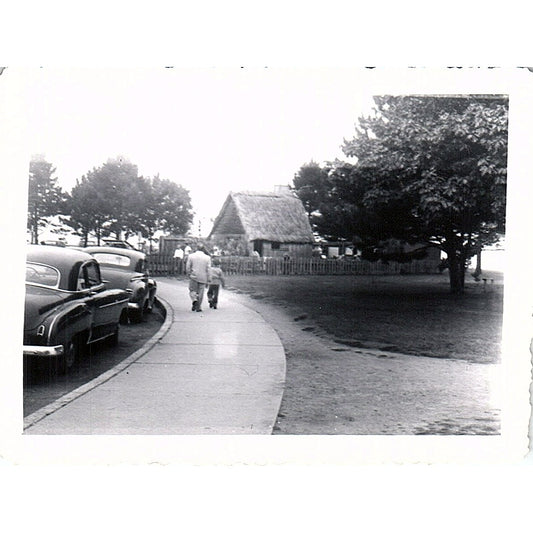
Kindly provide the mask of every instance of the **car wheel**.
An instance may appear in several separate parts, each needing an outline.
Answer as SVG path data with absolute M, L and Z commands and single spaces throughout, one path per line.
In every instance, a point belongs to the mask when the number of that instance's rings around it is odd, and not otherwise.
M 148 298 L 145 302 L 144 307 L 144 313 L 150 313 L 152 312 L 152 308 L 151 303 L 149 299 Z
M 119 324 L 123 324 L 124 325 L 128 324 L 129 319 L 128 315 L 128 311 L 127 309 L 123 309 L 119 319 Z
M 146 305 L 145 312 L 150 313 L 151 313 L 155 304 L 156 298 L 155 294 L 151 294 L 148 300 Z
M 143 316 L 143 309 L 141 308 L 139 309 L 134 309 L 130 310 L 130 314 L 129 315 L 130 321 L 134 323 L 138 323 L 142 322 Z
M 113 334 L 107 338 L 107 344 L 110 346 L 117 346 L 119 341 L 119 327 L 118 324 Z
M 59 357 L 58 362 L 58 373 L 62 374 L 66 374 L 76 366 L 79 361 L 80 349 L 80 341 L 78 337 L 75 337 L 68 340 L 64 345 L 64 351 L 63 355 Z

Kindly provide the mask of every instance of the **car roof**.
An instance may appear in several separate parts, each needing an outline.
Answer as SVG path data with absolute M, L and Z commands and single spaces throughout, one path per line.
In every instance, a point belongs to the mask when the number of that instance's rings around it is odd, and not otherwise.
M 26 256 L 28 261 L 35 262 L 43 262 L 52 266 L 69 265 L 77 261 L 86 261 L 92 259 L 87 252 L 75 249 L 60 246 L 38 245 L 27 245 Z
M 135 250 L 126 248 L 122 248 L 110 246 L 92 246 L 90 247 L 84 248 L 84 251 L 90 254 L 99 253 L 107 253 L 126 256 L 135 261 L 137 261 L 140 259 L 145 259 L 145 253 Z
M 59 288 L 66 290 L 72 290 L 72 281 L 78 274 L 80 266 L 87 261 L 96 261 L 93 257 L 84 251 L 76 250 L 64 247 L 43 245 L 27 245 L 26 252 L 26 258 L 28 262 L 38 263 L 54 267 L 60 272 L 60 281 Z M 75 273 L 72 272 L 74 267 Z

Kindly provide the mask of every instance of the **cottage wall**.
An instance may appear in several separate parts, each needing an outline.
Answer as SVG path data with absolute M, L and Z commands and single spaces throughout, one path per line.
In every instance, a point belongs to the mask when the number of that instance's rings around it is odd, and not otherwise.
M 265 241 L 263 244 L 263 257 L 281 257 L 288 255 L 291 257 L 312 257 L 312 244 L 304 243 L 279 243 L 279 249 L 272 249 L 272 242 Z
M 249 255 L 252 249 L 245 235 L 234 234 L 232 235 L 228 235 L 212 234 L 209 240 L 220 249 L 225 255 L 244 256 Z

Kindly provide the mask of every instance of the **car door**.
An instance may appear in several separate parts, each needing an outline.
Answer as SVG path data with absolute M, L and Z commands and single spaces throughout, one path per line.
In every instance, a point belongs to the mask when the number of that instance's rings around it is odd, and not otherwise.
M 114 333 L 118 325 L 121 312 L 128 300 L 127 292 L 117 289 L 106 290 L 101 278 L 99 267 L 96 261 L 92 260 L 83 264 L 80 270 L 78 283 L 81 290 L 86 291 L 86 302 L 90 309 L 93 316 L 93 326 L 89 343 Z

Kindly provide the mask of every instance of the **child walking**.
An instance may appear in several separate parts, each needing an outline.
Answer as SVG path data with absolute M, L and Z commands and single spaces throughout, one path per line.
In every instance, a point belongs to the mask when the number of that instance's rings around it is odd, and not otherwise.
M 210 308 L 217 309 L 218 302 L 218 298 L 220 286 L 225 287 L 225 281 L 222 269 L 220 267 L 220 262 L 218 258 L 214 258 L 210 270 L 210 274 L 211 282 L 209 283 L 207 297 L 209 302 Z

